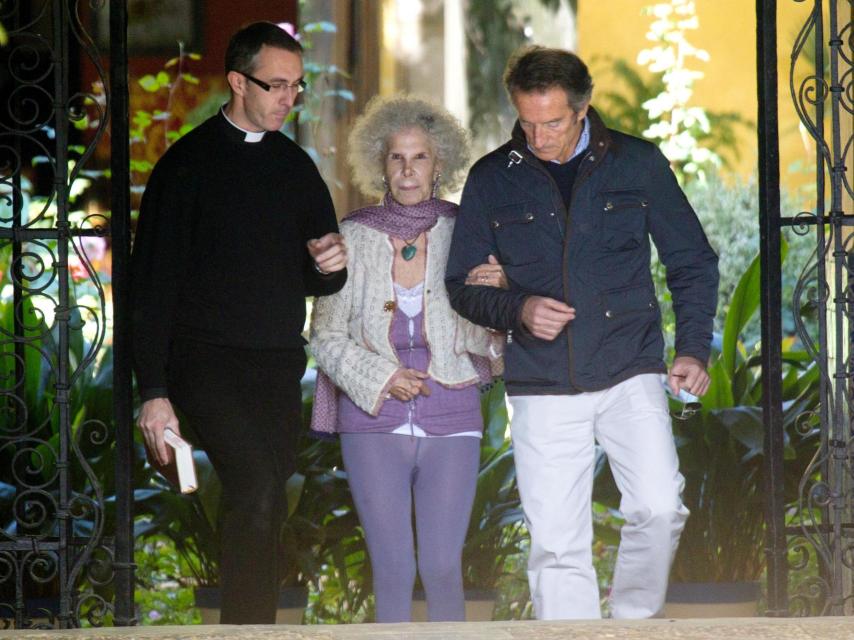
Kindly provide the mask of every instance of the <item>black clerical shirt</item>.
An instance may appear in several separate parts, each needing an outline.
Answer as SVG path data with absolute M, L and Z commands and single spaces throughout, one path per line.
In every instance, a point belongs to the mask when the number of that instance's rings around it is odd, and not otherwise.
M 219 113 L 177 141 L 157 163 L 143 196 L 132 261 L 132 294 L 133 356 L 141 398 L 166 397 L 166 373 L 170 342 L 180 335 L 211 344 L 250 349 L 277 349 L 302 348 L 306 296 L 332 294 L 344 285 L 346 272 L 323 276 L 316 271 L 305 241 L 338 230 L 331 197 L 313 162 L 301 148 L 279 132 L 266 133 L 260 141 L 247 143 L 245 134 Z

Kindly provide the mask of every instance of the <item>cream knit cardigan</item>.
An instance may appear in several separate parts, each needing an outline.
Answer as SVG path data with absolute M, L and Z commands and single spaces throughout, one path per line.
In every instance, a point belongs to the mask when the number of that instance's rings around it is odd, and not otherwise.
M 310 329 L 310 347 L 318 366 L 360 408 L 372 415 L 379 413 L 392 377 L 401 366 L 390 340 L 391 325 L 395 298 L 392 276 L 394 249 L 390 238 L 387 234 L 357 223 L 345 222 L 340 225 L 348 250 L 348 278 L 344 288 L 334 295 L 317 298 L 314 303 Z M 424 295 L 424 333 L 430 352 L 429 374 L 436 382 L 449 387 L 459 387 L 477 383 L 478 376 L 468 353 L 489 357 L 493 375 L 499 375 L 503 368 L 500 353 L 501 339 L 461 317 L 451 308 L 444 282 L 445 270 L 454 223 L 454 218 L 440 217 L 432 229 L 427 232 Z

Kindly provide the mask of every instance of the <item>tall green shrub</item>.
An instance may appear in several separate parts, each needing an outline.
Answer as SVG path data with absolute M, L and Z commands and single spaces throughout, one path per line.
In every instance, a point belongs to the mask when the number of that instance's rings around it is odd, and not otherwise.
M 718 335 L 723 332 L 726 317 L 738 282 L 749 267 L 759 249 L 758 185 L 754 177 L 746 180 L 735 177 L 728 181 L 718 174 L 709 174 L 705 182 L 694 181 L 685 186 L 685 191 L 702 224 L 709 241 L 719 258 L 720 281 L 714 330 Z M 794 335 L 794 323 L 790 308 L 795 284 L 801 271 L 814 254 L 814 241 L 812 236 L 801 236 L 790 232 L 783 237 L 788 241 L 788 255 L 783 277 L 783 324 L 786 335 Z M 662 309 L 665 338 L 672 347 L 674 324 L 670 294 L 666 286 L 664 267 L 654 253 L 652 261 L 652 272 Z M 752 346 L 759 338 L 759 315 L 752 315 L 743 330 L 743 341 Z M 792 197 L 784 191 L 782 197 L 782 209 L 790 215 L 797 210 Z

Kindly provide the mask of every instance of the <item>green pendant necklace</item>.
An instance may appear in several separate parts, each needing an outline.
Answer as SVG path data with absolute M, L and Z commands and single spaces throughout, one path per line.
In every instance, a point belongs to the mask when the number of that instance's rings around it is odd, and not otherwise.
M 405 246 L 401 248 L 401 255 L 405 261 L 409 261 L 413 259 L 417 253 L 417 249 L 414 245 L 417 239 L 417 237 L 410 241 L 403 239 Z

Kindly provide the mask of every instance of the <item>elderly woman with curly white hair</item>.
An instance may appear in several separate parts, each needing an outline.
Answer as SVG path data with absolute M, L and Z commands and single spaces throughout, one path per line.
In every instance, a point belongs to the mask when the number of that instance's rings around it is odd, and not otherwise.
M 349 279 L 340 293 L 316 300 L 311 325 L 311 348 L 319 369 L 312 429 L 338 433 L 353 498 L 364 530 L 372 564 L 377 622 L 409 621 L 417 562 L 411 517 L 414 509 L 418 545 L 417 570 L 425 589 L 429 620 L 464 620 L 461 554 L 475 492 L 482 427 L 478 385 L 500 370 L 500 341 L 452 311 L 443 281 L 457 205 L 439 198 L 440 191 L 457 186 L 467 166 L 469 147 L 466 132 L 445 109 L 409 95 L 372 99 L 349 135 L 349 159 L 355 182 L 366 195 L 382 197 L 381 204 L 356 210 L 341 220 L 341 231 L 347 242 Z

